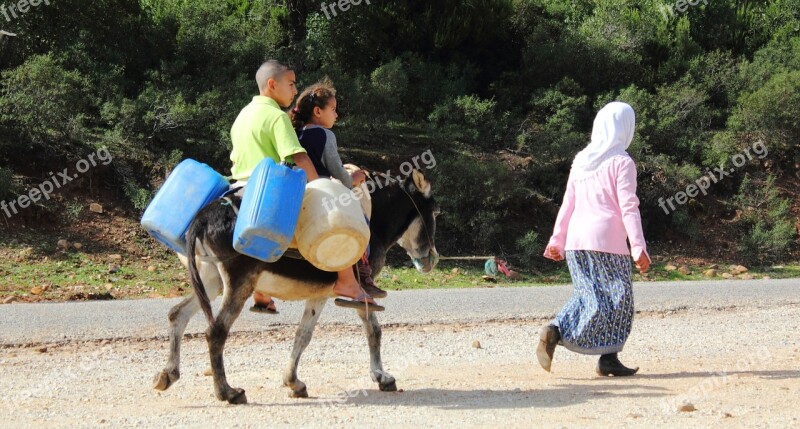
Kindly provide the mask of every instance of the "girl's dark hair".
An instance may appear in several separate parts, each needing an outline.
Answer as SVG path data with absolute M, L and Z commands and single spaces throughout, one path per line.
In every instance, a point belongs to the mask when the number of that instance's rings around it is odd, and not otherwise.
M 324 109 L 332 99 L 336 97 L 336 91 L 331 80 L 326 78 L 321 81 L 316 83 L 302 92 L 293 108 L 289 111 L 289 116 L 295 129 L 299 134 L 304 126 L 312 119 L 315 106 Z

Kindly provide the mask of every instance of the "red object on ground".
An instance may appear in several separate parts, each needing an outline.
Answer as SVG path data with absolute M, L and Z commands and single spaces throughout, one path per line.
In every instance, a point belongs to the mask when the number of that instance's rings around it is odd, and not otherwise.
M 504 273 L 507 277 L 510 277 L 511 275 L 510 271 L 507 266 L 507 262 L 503 260 L 499 259 L 495 259 L 496 263 L 499 270 Z

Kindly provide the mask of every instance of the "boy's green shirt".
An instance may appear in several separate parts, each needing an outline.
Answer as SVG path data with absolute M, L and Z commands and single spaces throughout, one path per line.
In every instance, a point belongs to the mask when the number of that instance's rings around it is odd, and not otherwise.
M 277 102 L 269 97 L 255 96 L 252 102 L 241 111 L 234 123 L 231 130 L 232 149 L 231 158 L 233 165 L 231 169 L 233 180 L 247 180 L 259 162 L 266 157 L 270 157 L 277 163 L 282 161 L 293 162 L 292 155 L 306 152 L 299 141 L 296 133 L 287 114 L 281 110 Z

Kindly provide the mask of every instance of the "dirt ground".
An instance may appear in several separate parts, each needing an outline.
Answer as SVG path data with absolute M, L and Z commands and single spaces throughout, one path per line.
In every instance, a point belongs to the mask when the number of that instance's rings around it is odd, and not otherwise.
M 211 379 L 202 374 L 208 363 L 204 338 L 184 339 L 182 379 L 167 392 L 151 390 L 151 377 L 163 367 L 167 351 L 166 339 L 139 339 L 24 346 L 0 350 L 0 427 L 328 427 L 587 427 L 800 427 L 800 341 L 797 334 L 800 323 L 800 306 L 691 311 L 638 315 L 621 361 L 643 368 L 634 378 L 600 378 L 593 373 L 596 357 L 573 354 L 559 347 L 551 374 L 544 373 L 534 360 L 535 337 L 542 320 L 468 324 L 385 327 L 383 353 L 386 369 L 395 376 L 400 392 L 381 393 L 369 378 L 366 340 L 357 326 L 321 326 L 301 362 L 300 378 L 307 383 L 311 399 L 290 399 L 281 384 L 281 370 L 287 363 L 294 327 L 282 327 L 256 332 L 234 333 L 226 350 L 227 374 L 232 385 L 246 389 L 250 403 L 239 407 L 219 402 L 213 396 Z

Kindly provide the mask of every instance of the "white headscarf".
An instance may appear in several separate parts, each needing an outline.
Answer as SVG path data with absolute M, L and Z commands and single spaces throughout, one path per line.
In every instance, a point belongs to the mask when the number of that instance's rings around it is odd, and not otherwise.
M 573 172 L 591 172 L 601 165 L 606 160 L 616 155 L 629 156 L 626 151 L 633 139 L 635 128 L 635 113 L 631 106 L 622 102 L 611 102 L 601 109 L 594 120 L 591 141 L 586 148 L 577 154 L 572 165 Z

